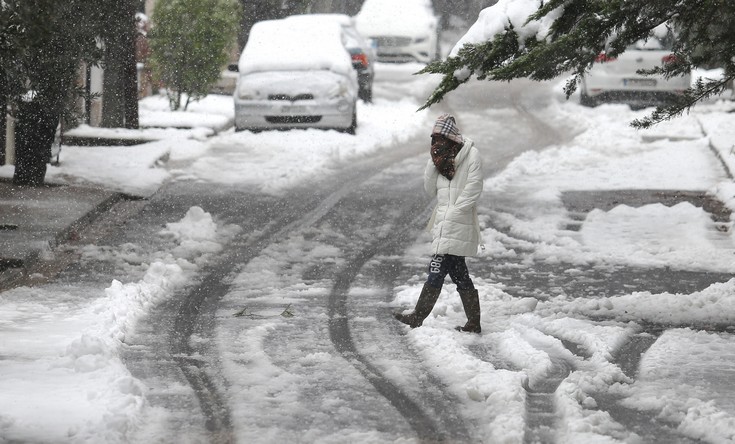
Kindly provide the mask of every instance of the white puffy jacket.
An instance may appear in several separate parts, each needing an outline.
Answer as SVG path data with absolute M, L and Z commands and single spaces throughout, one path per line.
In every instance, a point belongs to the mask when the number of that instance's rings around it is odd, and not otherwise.
M 441 175 L 430 158 L 427 164 L 424 175 L 424 186 L 427 193 L 431 196 L 437 196 L 437 204 L 427 227 L 433 236 L 432 249 L 432 254 L 450 254 L 460 256 L 475 256 L 480 242 L 480 231 L 476 206 L 483 189 L 483 178 L 481 161 L 478 150 L 474 146 L 473 141 L 465 137 L 465 143 L 455 158 L 455 174 L 451 181 Z

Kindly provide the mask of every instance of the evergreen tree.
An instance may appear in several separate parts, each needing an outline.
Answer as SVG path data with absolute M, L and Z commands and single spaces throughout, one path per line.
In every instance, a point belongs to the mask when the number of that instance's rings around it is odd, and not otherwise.
M 481 80 L 508 81 L 518 78 L 528 78 L 539 81 L 552 79 L 562 75 L 572 75 L 565 87 L 567 98 L 573 93 L 585 72 L 591 67 L 600 53 L 604 52 L 611 57 L 619 55 L 630 45 L 641 39 L 645 39 L 654 28 L 665 23 L 679 34 L 674 46 L 675 61 L 646 72 L 670 77 L 684 75 L 696 67 L 718 67 L 724 70 L 724 78 L 700 80 L 672 103 L 658 107 L 650 116 L 633 122 L 634 126 L 644 128 L 679 115 L 701 100 L 722 93 L 735 76 L 735 0 L 537 0 L 537 10 L 520 26 L 508 23 L 502 31 L 483 42 L 464 45 L 455 55 L 445 60 L 432 63 L 419 73 L 442 73 L 443 79 L 422 108 L 438 102 L 449 92 L 459 87 L 474 75 Z M 541 22 L 550 26 L 538 26 Z
M 171 108 L 175 110 L 181 107 L 182 96 L 187 96 L 184 105 L 185 110 L 189 103 L 206 95 L 211 87 L 219 78 L 222 68 L 228 61 L 228 49 L 235 37 L 240 19 L 240 8 L 237 0 L 159 0 L 155 7 L 152 19 L 154 26 L 150 34 L 151 60 L 154 76 L 163 83 L 167 91 Z
M 59 122 L 71 110 L 69 97 L 80 90 L 74 85 L 80 62 L 95 63 L 101 55 L 95 39 L 99 32 L 99 2 L 95 0 L 66 0 L 62 2 L 51 0 L 5 0 L 0 3 L 0 93 L 0 105 L 10 104 L 17 120 L 16 135 L 16 162 L 13 183 L 24 185 L 39 185 L 43 183 L 52 142 Z

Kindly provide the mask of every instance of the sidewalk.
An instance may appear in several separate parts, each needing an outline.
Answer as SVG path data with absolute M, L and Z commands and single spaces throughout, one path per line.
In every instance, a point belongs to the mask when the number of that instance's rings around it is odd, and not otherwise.
M 31 266 L 39 259 L 50 253 L 59 244 L 74 238 L 76 231 L 94 220 L 122 198 L 121 193 L 99 188 L 58 185 L 48 185 L 40 187 L 17 186 L 6 180 L 0 180 L 0 292 L 6 284 Z
M 140 103 L 141 130 L 94 128 L 83 125 L 67 133 L 62 149 L 67 161 L 57 173 L 51 166 L 46 176 L 46 185 L 41 187 L 14 186 L 11 177 L 0 175 L 0 293 L 42 259 L 52 258 L 52 252 L 60 243 L 77 238 L 77 232 L 93 222 L 128 194 L 143 198 L 152 194 L 169 175 L 161 168 L 152 176 L 151 171 L 169 158 L 172 146 L 189 148 L 193 156 L 203 146 L 207 138 L 232 126 L 230 96 L 213 95 L 192 105 L 190 111 L 171 112 L 164 97 L 148 97 Z M 77 176 L 84 177 L 89 186 L 61 184 Z M 94 186 L 111 182 L 131 184 L 129 188 Z

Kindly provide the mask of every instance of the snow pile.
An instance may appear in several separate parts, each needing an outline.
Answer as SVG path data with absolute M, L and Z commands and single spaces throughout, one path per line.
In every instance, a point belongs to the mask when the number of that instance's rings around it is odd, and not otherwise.
M 669 266 L 692 269 L 702 269 L 732 271 L 734 264 L 722 264 L 723 254 L 713 254 L 713 250 L 718 250 L 718 244 L 723 244 L 727 251 L 733 251 L 727 235 L 716 231 L 711 217 L 699 208 L 686 202 L 670 207 L 660 204 L 650 204 L 637 209 L 622 204 L 607 212 L 597 209 L 588 213 L 580 232 L 582 242 L 598 255 L 602 255 L 606 261 L 617 263 L 625 263 L 633 257 L 638 265 Z M 716 238 L 721 237 L 721 243 Z
M 203 140 L 214 134 L 214 130 L 210 128 L 210 125 L 220 125 L 223 119 L 204 119 L 208 126 L 200 126 L 187 131 L 170 127 L 164 127 L 169 120 L 161 119 L 161 123 L 146 126 L 139 129 L 111 128 L 94 127 L 84 124 L 65 132 L 64 136 L 70 136 L 88 138 L 96 138 L 132 141 L 152 141 L 177 138 L 189 138 L 199 140 Z M 159 114 L 169 116 L 178 114 L 173 125 L 179 125 L 184 128 L 194 125 L 187 125 L 188 121 L 196 120 L 198 124 L 202 125 L 202 116 L 186 112 L 142 112 L 141 115 L 146 119 L 156 120 L 155 114 Z M 67 150 L 67 146 L 62 146 L 62 150 Z M 205 120 L 217 120 L 209 122 Z
M 82 185 L 96 185 L 100 184 L 110 189 L 134 195 L 147 197 L 153 194 L 170 175 L 166 170 L 159 167 L 158 162 L 167 156 L 172 144 L 170 141 L 156 141 L 140 145 L 125 147 L 107 147 L 96 149 L 88 147 L 68 146 L 63 147 L 60 156 L 60 160 L 63 164 L 63 169 L 51 166 L 47 169 L 46 182 Z M 183 145 L 202 143 L 191 140 L 182 140 L 176 143 Z
M 211 94 L 197 101 L 190 103 L 186 111 L 171 111 L 168 99 L 165 93 L 153 96 L 147 97 L 139 101 L 140 126 L 143 132 L 162 131 L 177 132 L 176 138 L 186 137 L 201 140 L 232 125 L 234 120 L 234 109 L 233 100 L 230 95 L 221 95 Z
M 573 221 L 562 200 L 564 191 L 583 190 L 593 196 L 596 190 L 675 190 L 706 192 L 718 196 L 734 189 L 719 161 L 712 155 L 707 138 L 703 137 L 696 117 L 690 115 L 648 131 L 637 131 L 627 124 L 648 111 L 632 111 L 623 105 L 603 105 L 595 110 L 572 104 L 534 111 L 543 119 L 574 115 L 582 130 L 570 142 L 538 152 L 529 151 L 519 156 L 500 174 L 486 181 L 486 192 L 493 197 L 490 205 L 479 213 L 491 215 L 501 226 L 484 230 L 484 239 L 492 248 L 492 254 L 512 254 L 512 249 L 503 253 L 498 241 L 508 243 L 510 236 L 515 244 L 526 242 L 535 249 L 534 257 L 549 262 L 563 261 L 584 264 L 593 261 L 611 264 L 624 264 L 732 272 L 735 268 L 731 223 L 715 223 L 709 213 L 685 201 L 670 207 L 657 203 L 636 208 L 620 205 L 608 211 L 596 209 L 586 214 L 579 232 L 568 231 L 565 227 Z M 600 130 L 604 127 L 612 137 L 600 137 Z
M 180 222 L 166 224 L 166 228 L 159 234 L 172 237 L 178 245 L 171 252 L 176 257 L 192 260 L 203 259 L 208 259 L 207 254 L 214 254 L 220 252 L 223 248 L 219 234 L 224 232 L 231 236 L 239 232 L 239 228 L 235 226 L 227 226 L 225 230 L 218 226 L 210 214 L 199 207 L 192 207 Z
M 66 442 L 125 442 L 139 420 L 145 401 L 144 388 L 129 372 L 120 358 L 121 347 L 139 319 L 147 314 L 153 306 L 169 298 L 192 278 L 197 266 L 193 263 L 204 263 L 208 254 L 218 251 L 236 231 L 233 227 L 219 227 L 199 207 L 192 207 L 181 221 L 169 224 L 162 233 L 175 239 L 172 251 L 157 253 L 160 259 L 151 263 L 140 281 L 127 283 L 114 280 L 101 297 L 88 302 L 83 295 L 70 294 L 60 290 L 19 288 L 0 294 L 0 325 L 4 331 L 3 358 L 0 362 L 0 405 L 6 406 L 0 414 L 0 436 L 11 441 Z
M 623 401 L 625 405 L 652 411 L 663 419 L 679 425 L 679 429 L 692 438 L 709 442 L 735 442 L 735 401 L 731 396 L 731 382 L 735 376 L 735 348 L 730 335 L 722 335 L 715 332 L 696 331 L 688 329 L 673 329 L 665 332 L 648 351 L 643 358 L 639 378 L 630 390 L 630 397 Z
M 457 338 L 446 335 L 444 328 L 423 327 L 411 331 L 410 338 L 423 352 L 427 366 L 433 369 L 449 385 L 448 389 L 462 401 L 463 417 L 472 418 L 472 422 L 482 426 L 478 433 L 483 442 L 522 442 L 526 394 L 523 386 L 527 377 L 521 372 L 495 368 L 491 363 L 479 358 L 469 351 Z M 518 347 L 517 343 L 506 342 L 509 338 L 501 338 L 497 340 L 500 346 Z
M 151 140 L 149 142 L 132 146 L 109 146 L 95 147 L 62 145 L 58 165 L 48 167 L 45 182 L 52 183 L 102 186 L 106 188 L 133 195 L 145 197 L 152 195 L 171 175 L 163 166 L 163 161 L 185 161 L 200 155 L 209 148 L 205 139 L 224 127 L 231 126 L 234 116 L 234 106 L 231 96 L 210 95 L 190 105 L 187 111 L 171 112 L 166 96 L 158 95 L 144 98 L 139 103 L 141 129 L 101 128 L 82 125 L 65 133 L 71 136 L 122 139 Z M 12 177 L 14 166 L 0 166 L 0 176 Z
M 724 283 L 714 284 L 704 290 L 690 294 L 671 294 L 667 293 L 655 294 L 648 292 L 635 292 L 627 295 L 583 301 L 576 301 L 565 305 L 564 310 L 574 313 L 580 313 L 590 316 L 601 316 L 605 318 L 613 318 L 623 321 L 650 322 L 671 325 L 726 326 L 735 324 L 735 313 L 732 309 L 735 305 L 735 279 Z M 555 310 L 559 310 L 558 305 L 554 304 Z

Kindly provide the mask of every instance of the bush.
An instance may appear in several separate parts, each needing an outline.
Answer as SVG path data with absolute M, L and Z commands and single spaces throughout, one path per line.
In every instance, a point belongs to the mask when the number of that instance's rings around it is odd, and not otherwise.
M 160 0 L 156 5 L 152 16 L 153 28 L 150 34 L 151 62 L 154 78 L 165 86 L 172 111 L 181 108 L 182 97 L 186 96 L 184 111 L 190 102 L 198 100 L 206 95 L 213 84 L 218 80 L 222 68 L 229 59 L 228 50 L 234 42 L 240 20 L 240 3 L 236 0 Z

